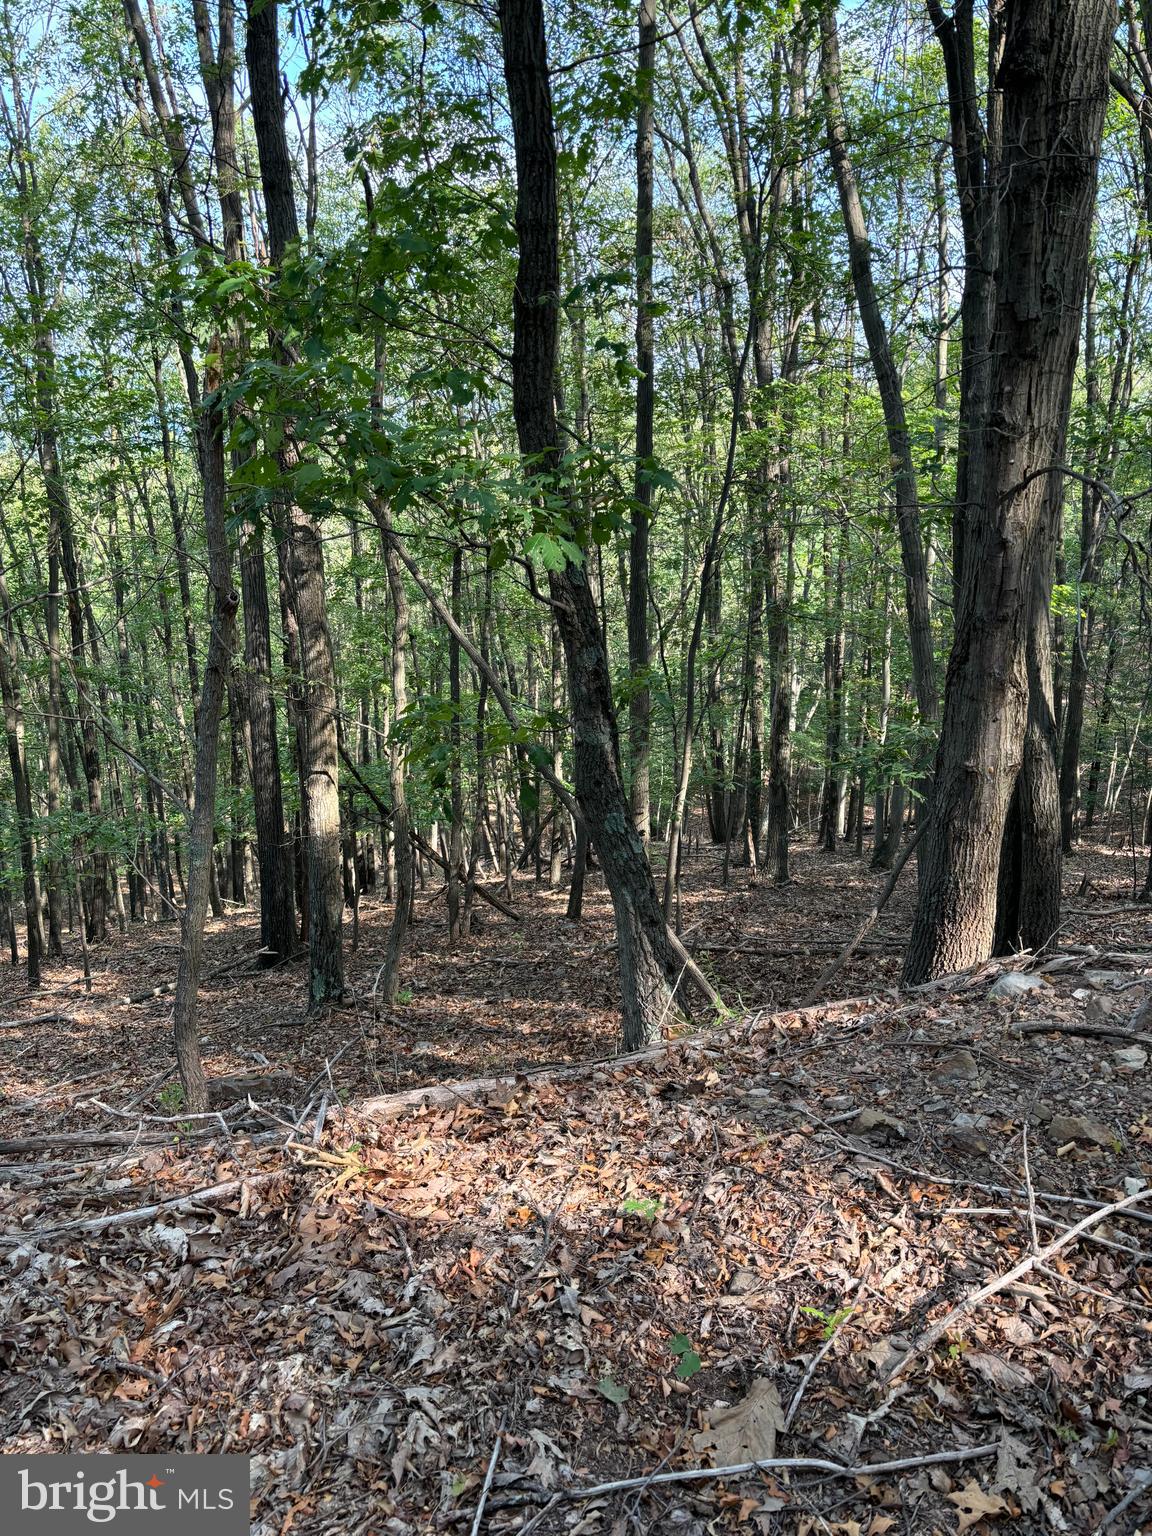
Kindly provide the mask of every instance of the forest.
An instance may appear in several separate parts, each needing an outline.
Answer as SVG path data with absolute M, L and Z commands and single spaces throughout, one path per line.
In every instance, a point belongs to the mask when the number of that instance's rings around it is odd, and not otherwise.
M 0 0 L 0 1201 L 0 1447 L 8 1454 L 249 1455 L 251 1530 L 265 1536 L 776 1531 L 787 1536 L 1045 1532 L 1138 1536 L 1152 1518 L 1152 12 L 1149 0 L 76 0 Z

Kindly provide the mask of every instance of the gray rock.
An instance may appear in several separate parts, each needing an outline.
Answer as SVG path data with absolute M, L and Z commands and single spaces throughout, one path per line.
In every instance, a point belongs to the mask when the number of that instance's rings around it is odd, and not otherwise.
M 1055 1115 L 1048 1126 L 1048 1134 L 1060 1145 L 1070 1142 L 1076 1142 L 1112 1148 L 1117 1140 L 1115 1132 L 1107 1125 L 1091 1118 L 1067 1115 Z
M 978 1078 L 979 1070 L 975 1059 L 971 1052 L 965 1049 L 958 1049 L 939 1060 L 931 1074 L 934 1081 L 941 1084 L 952 1082 L 971 1082 Z
M 857 1134 L 866 1134 L 874 1132 L 885 1136 L 890 1134 L 906 1139 L 907 1132 L 902 1122 L 880 1110 L 864 1108 L 851 1124 L 851 1129 Z
M 1114 1051 L 1114 1060 L 1117 1067 L 1124 1072 L 1135 1072 L 1143 1070 L 1148 1064 L 1148 1051 L 1140 1045 L 1134 1045 Z
M 1005 972 L 996 981 L 990 989 L 988 996 L 994 999 L 1010 999 L 1041 991 L 1044 986 L 1043 978 L 1039 975 L 1020 972 Z
M 978 1130 L 987 1128 L 991 1124 L 987 1115 L 962 1112 L 956 1114 L 950 1123 L 954 1128 L 965 1130 Z

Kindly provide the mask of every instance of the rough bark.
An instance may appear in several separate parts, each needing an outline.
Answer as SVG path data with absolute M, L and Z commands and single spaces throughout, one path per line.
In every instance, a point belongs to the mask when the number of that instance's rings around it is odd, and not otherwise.
M 343 996 L 342 918 L 343 910 L 335 672 L 325 601 L 323 547 L 314 518 L 294 502 L 288 507 L 285 527 L 289 596 L 298 629 L 301 696 L 297 717 L 308 888 L 309 1008 L 318 1010 Z M 246 49 L 253 125 L 256 136 L 271 261 L 279 269 L 289 248 L 299 242 L 299 233 L 280 79 L 277 10 L 275 0 L 249 4 Z M 281 459 L 285 472 L 295 469 L 298 461 L 288 422 Z M 284 361 L 290 358 L 280 338 L 273 339 Z
M 1003 152 L 999 174 L 997 243 L 1002 257 L 989 364 L 989 410 L 968 425 L 971 482 L 982 486 L 981 499 L 962 508 L 963 568 L 928 832 L 920 859 L 920 894 L 904 969 L 908 983 L 961 969 L 988 956 L 993 942 L 1001 846 L 1008 810 L 1020 770 L 1029 711 L 1029 643 L 1034 614 L 1050 601 L 1051 508 L 1058 495 L 1085 286 L 1115 11 L 1109 0 L 1023 0 L 1007 11 L 1003 55 L 996 83 L 1003 96 Z

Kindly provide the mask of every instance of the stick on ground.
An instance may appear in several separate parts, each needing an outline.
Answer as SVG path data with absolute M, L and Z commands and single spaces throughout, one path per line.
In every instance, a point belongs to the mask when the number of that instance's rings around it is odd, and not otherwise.
M 1031 1252 L 1013 1268 L 971 1293 L 939 1321 L 929 1327 L 889 1369 L 881 1380 L 885 1386 L 905 1370 L 913 1361 L 926 1353 L 957 1322 L 984 1301 L 997 1294 L 1085 1234 L 1090 1228 L 1152 1197 L 1152 1189 L 1146 1189 L 1089 1214 L 1043 1249 Z

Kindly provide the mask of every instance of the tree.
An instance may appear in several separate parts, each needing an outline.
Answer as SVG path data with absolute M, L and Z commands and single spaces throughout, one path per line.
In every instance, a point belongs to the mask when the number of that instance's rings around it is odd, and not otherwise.
M 563 564 L 549 569 L 549 588 L 565 651 L 574 727 L 576 795 L 604 870 L 614 908 L 619 952 L 625 1049 L 633 1049 L 656 1036 L 672 1005 L 672 969 L 664 923 L 642 838 L 632 819 L 621 773 L 618 736 L 603 636 L 584 561 L 572 550 Z M 564 483 L 553 393 L 560 310 L 560 283 L 555 140 L 542 0 L 500 0 L 500 20 L 504 67 L 514 132 L 517 182 L 516 218 L 519 258 L 514 296 L 513 405 L 519 442 L 526 470 L 564 503 L 568 527 L 575 529 L 579 514 Z
M 1050 683 L 1044 644 L 1051 587 L 1055 512 L 1061 505 L 1066 437 L 1087 269 L 1115 14 L 1109 0 L 1082 0 L 1067 6 L 1050 0 L 1023 0 L 1006 8 L 1003 52 L 994 82 L 1003 99 L 1003 147 L 996 174 L 998 272 L 986 409 L 967 423 L 968 485 L 980 487 L 980 501 L 959 507 L 962 572 L 926 843 L 920 857 L 920 891 L 904 969 L 907 982 L 959 969 L 988 956 L 994 939 L 1002 842 L 1012 797 L 1028 752 L 1044 755 Z M 1031 821 L 1047 814 L 1030 791 L 1021 809 L 1025 837 Z M 1026 731 L 1036 744 L 1022 752 Z

